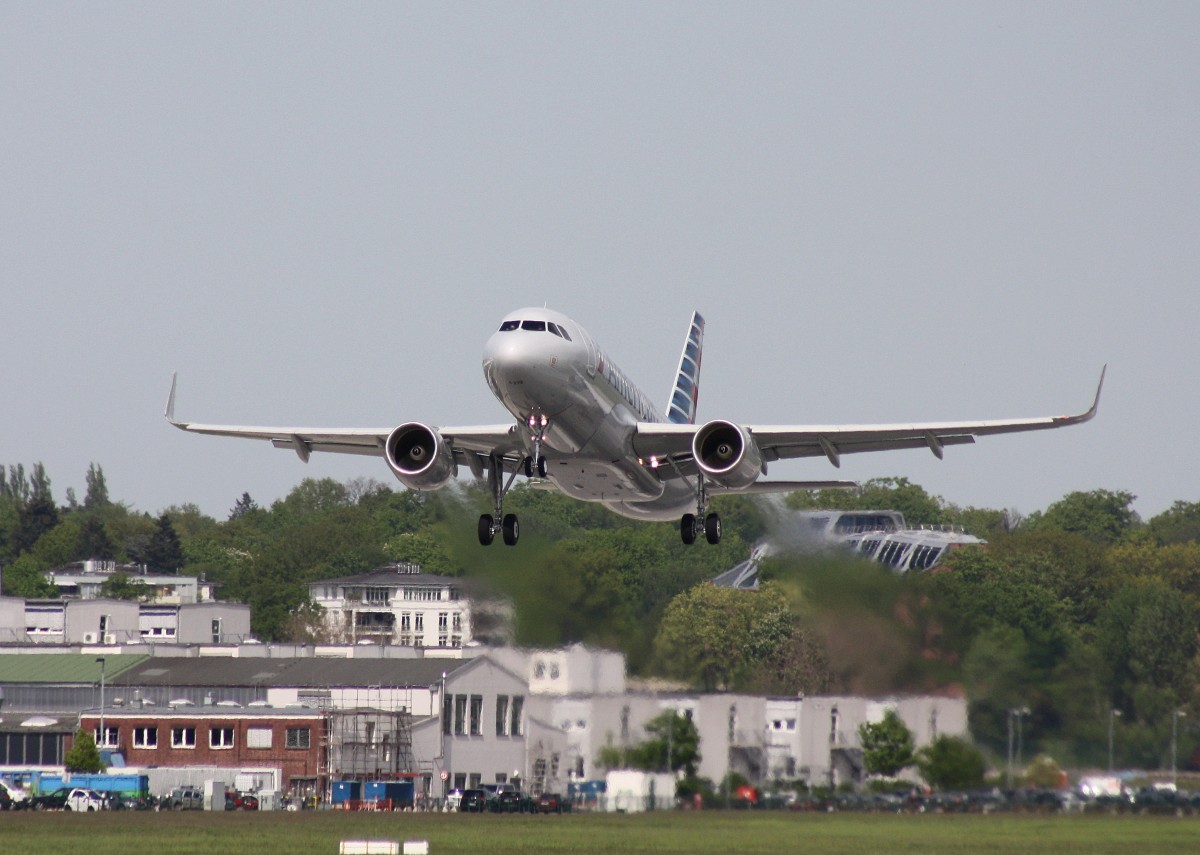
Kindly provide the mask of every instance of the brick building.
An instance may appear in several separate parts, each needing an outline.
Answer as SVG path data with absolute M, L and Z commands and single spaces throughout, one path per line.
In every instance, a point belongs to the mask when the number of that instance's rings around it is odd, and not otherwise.
M 241 708 L 234 706 L 193 707 L 189 705 L 172 708 L 111 708 L 103 710 L 103 734 L 100 728 L 101 710 L 87 710 L 80 715 L 80 727 L 93 733 L 102 750 L 122 754 L 128 767 L 154 767 L 218 766 L 230 769 L 272 767 L 281 769 L 283 791 L 295 795 L 325 792 L 325 752 L 328 739 L 328 718 L 320 711 L 307 708 Z

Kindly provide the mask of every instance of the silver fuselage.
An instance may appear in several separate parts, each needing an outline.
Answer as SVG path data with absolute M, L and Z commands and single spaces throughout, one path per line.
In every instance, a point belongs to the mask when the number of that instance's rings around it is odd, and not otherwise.
M 541 450 L 547 461 L 547 476 L 561 492 L 579 500 L 600 502 L 621 515 L 637 519 L 666 520 L 676 518 L 695 505 L 695 485 L 688 479 L 661 480 L 654 469 L 639 460 L 632 444 L 638 422 L 662 422 L 664 417 L 606 355 L 584 329 L 565 315 L 546 309 L 527 308 L 509 314 L 484 346 L 483 370 L 491 391 L 522 427 L 526 452 L 533 453 L 534 431 L 528 427 L 531 417 L 537 425 L 543 417 L 548 421 Z M 535 327 L 547 323 L 557 325 L 569 338 Z M 532 328 L 503 329 L 519 321 Z

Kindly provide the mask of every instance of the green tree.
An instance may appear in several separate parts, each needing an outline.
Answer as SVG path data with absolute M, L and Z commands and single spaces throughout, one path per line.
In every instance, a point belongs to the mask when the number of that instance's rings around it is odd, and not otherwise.
M 918 769 L 923 779 L 932 787 L 939 790 L 963 790 L 982 786 L 986 766 L 983 754 L 965 739 L 951 736 L 942 736 L 930 744 L 920 749 L 916 755 Z
M 58 510 L 47 493 L 35 493 L 19 511 L 16 527 L 12 535 L 12 548 L 18 554 L 31 549 L 43 535 L 55 528 L 59 521 Z
M 64 767 L 68 772 L 77 773 L 96 773 L 103 772 L 105 768 L 95 740 L 91 733 L 81 729 L 76 731 L 72 746 L 66 753 L 64 757 Z
M 116 546 L 108 535 L 102 517 L 97 514 L 85 514 L 80 525 L 74 553 L 77 560 L 86 560 L 93 559 L 105 561 L 115 560 L 116 556 Z
M 144 562 L 149 568 L 162 572 L 169 573 L 177 572 L 184 560 L 182 545 L 168 514 L 164 512 L 156 521 L 156 527 L 146 547 Z
M 1074 533 L 1101 544 L 1113 544 L 1128 534 L 1141 522 L 1131 506 L 1136 496 L 1126 491 L 1113 491 L 1098 489 L 1088 492 L 1073 492 L 1048 507 L 1044 513 L 1031 514 L 1026 523 L 1033 530 L 1056 530 Z
M 230 511 L 228 518 L 229 521 L 235 521 L 241 519 L 252 512 L 258 510 L 258 506 L 251 497 L 248 492 L 243 492 L 242 496 L 238 499 L 234 506 Z
M 142 581 L 124 572 L 113 572 L 99 586 L 98 593 L 101 598 L 141 602 L 145 602 L 152 598 L 154 594 L 153 590 Z
M 764 583 L 758 591 L 745 591 L 719 587 L 705 582 L 675 597 L 668 606 L 660 624 L 655 646 L 660 660 L 669 672 L 677 676 L 702 683 L 708 689 L 728 689 L 748 667 L 773 654 L 790 636 L 796 620 L 783 593 L 773 583 Z
M 859 726 L 859 737 L 863 748 L 865 769 L 871 774 L 894 778 L 901 770 L 915 763 L 913 735 L 894 709 L 889 708 L 880 722 L 874 723 L 865 722 Z
M 1200 502 L 1192 502 L 1176 501 L 1170 509 L 1150 519 L 1148 526 L 1150 533 L 1160 545 L 1193 542 L 1200 542 Z
M 699 733 L 692 719 L 673 710 L 666 710 L 645 725 L 646 739 L 629 749 L 626 759 L 631 767 L 648 771 L 665 771 L 676 772 L 683 771 L 686 777 L 694 777 L 701 758 L 699 750 Z
M 902 512 L 908 525 L 935 525 L 943 523 L 943 501 L 938 497 L 930 495 L 921 487 L 902 477 L 888 477 L 868 480 L 855 490 L 824 490 L 789 493 L 786 502 L 791 509 L 894 510 Z
M 97 463 L 90 463 L 86 477 L 86 492 L 83 507 L 89 510 L 103 507 L 110 504 L 108 489 L 102 468 Z
M 57 588 L 46 579 L 45 573 L 47 566 L 33 555 L 26 553 L 18 557 L 12 562 L 5 565 L 3 569 L 3 591 L 4 595 L 32 599 L 58 597 Z

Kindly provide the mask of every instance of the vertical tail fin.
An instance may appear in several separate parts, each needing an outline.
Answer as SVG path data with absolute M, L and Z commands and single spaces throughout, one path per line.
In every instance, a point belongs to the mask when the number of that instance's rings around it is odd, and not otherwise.
M 694 312 L 684 344 L 675 381 L 666 414 L 668 422 L 676 424 L 695 424 L 699 387 L 698 383 L 703 342 L 704 320 L 698 312 Z

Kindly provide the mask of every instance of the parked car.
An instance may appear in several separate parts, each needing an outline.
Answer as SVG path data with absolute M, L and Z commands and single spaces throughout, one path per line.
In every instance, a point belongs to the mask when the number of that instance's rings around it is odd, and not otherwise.
M 456 788 L 449 791 L 446 797 L 446 807 L 450 810 L 459 810 L 461 806 L 463 791 L 461 788 Z
M 534 805 L 532 798 L 521 792 L 513 790 L 505 790 L 497 794 L 490 804 L 492 812 L 509 813 L 524 813 L 533 811 Z
M 49 793 L 36 796 L 31 800 L 30 806 L 37 810 L 67 810 L 89 812 L 103 810 L 105 806 L 105 800 L 100 794 L 90 789 L 74 787 L 61 787 Z
M 194 787 L 177 787 L 160 802 L 160 809 L 175 810 L 186 810 L 190 809 L 201 810 L 204 806 L 204 795 L 201 789 Z
M 246 811 L 255 811 L 259 809 L 259 801 L 256 795 L 250 794 L 238 795 L 238 809 Z
M 537 800 L 535 806 L 536 813 L 562 813 L 570 810 L 570 803 L 563 799 L 561 795 L 557 793 L 543 793 Z
M 25 789 L 0 778 L 0 809 L 6 810 L 15 809 L 21 809 L 29 807 L 29 794 Z
M 462 812 L 470 812 L 481 813 L 487 811 L 489 806 L 489 800 L 486 791 L 482 789 L 466 789 L 462 793 L 459 810 Z

